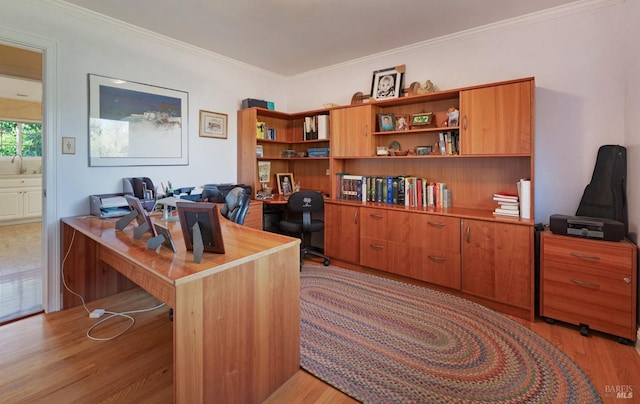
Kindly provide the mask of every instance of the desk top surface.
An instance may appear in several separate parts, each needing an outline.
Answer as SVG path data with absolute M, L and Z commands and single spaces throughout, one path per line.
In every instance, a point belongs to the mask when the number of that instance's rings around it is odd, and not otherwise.
M 179 222 L 163 222 L 160 217 L 152 216 L 153 221 L 168 227 L 177 249 L 176 253 L 163 246 L 155 250 L 148 249 L 146 244 L 151 235 L 147 232 L 139 239 L 134 238 L 134 225 L 130 223 L 123 231 L 115 230 L 116 219 L 103 219 L 93 216 L 64 217 L 61 221 L 106 247 L 174 284 L 191 277 L 229 269 L 241 262 L 251 260 L 275 250 L 287 248 L 299 245 L 299 239 L 262 231 L 239 225 L 225 219 L 220 219 L 221 228 L 226 254 L 220 254 L 205 252 L 199 265 L 193 261 L 193 252 L 186 250 L 180 224 Z

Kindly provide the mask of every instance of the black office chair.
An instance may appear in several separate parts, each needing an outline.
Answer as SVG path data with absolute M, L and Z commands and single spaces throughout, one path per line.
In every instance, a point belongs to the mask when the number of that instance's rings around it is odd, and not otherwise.
M 311 237 L 312 232 L 324 231 L 324 221 L 319 219 L 311 219 L 312 212 L 320 212 L 324 210 L 324 203 L 323 196 L 316 191 L 298 191 L 290 195 L 287 204 L 287 214 L 292 217 L 279 222 L 280 229 L 286 233 L 299 235 L 301 242 L 300 261 L 301 265 L 305 255 L 309 254 L 324 259 L 324 265 L 328 266 L 331 259 L 310 245 Z M 300 217 L 299 219 L 292 216 Z
M 234 187 L 225 197 L 226 204 L 221 208 L 221 214 L 228 219 L 243 226 L 250 203 L 250 194 L 246 192 L 244 188 L 240 187 Z

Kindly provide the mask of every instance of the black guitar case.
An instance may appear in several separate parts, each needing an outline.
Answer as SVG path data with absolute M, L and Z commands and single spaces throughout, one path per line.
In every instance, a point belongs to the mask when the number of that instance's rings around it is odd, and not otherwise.
M 604 145 L 599 148 L 595 166 L 591 181 L 586 187 L 575 216 L 581 216 L 612 219 L 624 224 L 624 235 L 628 234 L 628 213 L 626 193 L 626 183 L 627 167 L 626 148 L 618 145 Z

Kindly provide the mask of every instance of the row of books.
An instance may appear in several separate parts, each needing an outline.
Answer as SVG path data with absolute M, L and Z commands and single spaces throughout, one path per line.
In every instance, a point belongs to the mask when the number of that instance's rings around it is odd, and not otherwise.
M 455 130 L 457 131 L 439 132 L 439 141 L 438 143 L 441 156 L 442 155 L 459 155 L 459 131 Z
M 447 188 L 445 183 L 431 182 L 424 178 L 412 176 L 369 176 L 353 175 L 345 173 L 337 173 L 337 199 L 367 202 L 374 202 L 417 207 L 447 208 L 452 206 L 451 190 Z
M 267 126 L 266 122 L 258 121 L 256 124 L 256 139 L 276 140 L 276 129 L 272 128 L 267 128 Z
M 316 115 L 314 116 L 308 116 L 304 118 L 303 133 L 303 140 L 311 140 L 328 139 L 329 135 L 329 115 Z

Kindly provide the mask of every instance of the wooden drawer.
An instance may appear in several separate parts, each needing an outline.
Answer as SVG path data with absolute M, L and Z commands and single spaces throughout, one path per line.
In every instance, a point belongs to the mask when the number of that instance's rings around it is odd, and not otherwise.
M 244 225 L 248 227 L 254 228 L 259 230 L 263 230 L 263 201 L 251 200 L 249 208 L 245 217 Z
M 622 242 L 610 242 L 555 235 L 547 233 L 543 235 L 544 239 L 544 248 L 542 252 L 544 261 L 552 261 L 564 265 L 575 265 L 583 268 L 600 269 L 606 267 L 607 271 L 612 271 L 627 276 L 631 276 L 631 267 L 630 263 L 634 252 L 629 247 L 628 243 Z
M 388 271 L 389 253 L 389 245 L 388 241 L 366 237 L 360 237 L 360 264 L 367 267 Z
M 460 218 L 431 215 L 421 215 L 422 228 L 424 232 L 424 237 L 420 237 L 425 242 L 429 249 L 456 253 L 460 253 Z
M 418 247 L 407 248 L 407 246 L 393 243 L 389 243 L 390 254 L 389 271 L 404 276 L 412 278 L 454 289 L 459 290 L 461 280 L 460 253 L 445 252 Z
M 547 317 L 575 324 L 587 324 L 591 328 L 635 340 L 635 332 L 633 288 L 631 278 L 622 276 L 614 272 L 581 267 L 550 262 L 545 262 L 541 282 L 543 293 L 541 299 L 541 316 Z
M 360 230 L 360 234 L 365 235 L 370 238 L 387 239 L 387 235 L 389 228 L 389 216 L 396 212 L 388 211 L 390 210 L 367 208 L 361 208 L 360 213 L 361 219 Z
M 637 247 L 627 240 L 619 242 L 611 242 L 554 235 L 545 231 L 541 236 L 540 315 L 548 318 L 567 322 L 575 325 L 584 324 L 590 328 L 608 333 L 634 341 L 636 337 L 636 267 Z

